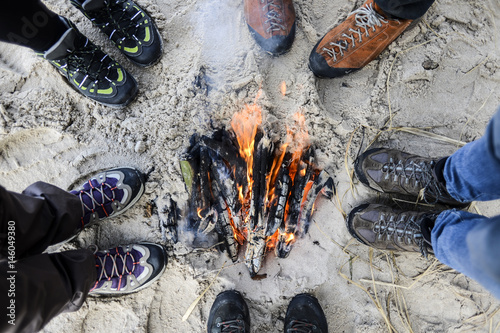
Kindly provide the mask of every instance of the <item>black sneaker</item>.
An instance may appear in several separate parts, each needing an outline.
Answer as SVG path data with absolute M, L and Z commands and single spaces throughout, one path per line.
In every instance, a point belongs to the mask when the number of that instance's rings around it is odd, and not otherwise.
M 78 31 L 78 29 L 68 20 L 61 17 L 61 19 L 68 28 L 61 38 L 48 50 L 41 55 L 57 68 L 62 75 L 66 77 L 69 83 L 80 93 L 102 104 L 115 107 L 122 107 L 127 105 L 137 96 L 138 88 L 135 79 L 119 64 L 102 51 L 94 44 Z
M 94 254 L 96 263 L 97 275 L 97 279 L 89 294 L 92 295 L 116 295 L 133 293 L 147 287 L 160 278 L 166 267 L 167 261 L 167 255 L 164 249 L 161 245 L 149 243 L 140 243 L 131 245 L 119 246 L 103 251 L 96 251 Z
M 114 217 L 124 212 L 139 200 L 144 192 L 144 175 L 137 170 L 132 168 L 117 168 L 105 171 L 94 176 L 89 179 L 79 188 L 70 192 L 78 196 L 82 204 L 82 228 L 92 225 L 102 218 Z
M 454 206 L 466 206 L 470 203 L 463 203 L 458 201 L 451 197 L 446 188 L 444 180 L 442 176 L 442 171 L 446 158 L 434 159 L 409 154 L 395 149 L 375 148 L 366 151 L 357 158 L 355 162 L 355 173 L 360 182 L 369 187 L 379 192 L 408 195 L 420 199 L 429 204 L 441 203 Z
M 207 326 L 207 333 L 221 333 L 223 332 L 228 333 L 230 332 L 235 333 L 250 333 L 250 322 L 249 311 L 246 303 L 240 293 L 231 289 L 230 291 L 224 291 L 217 296 L 210 311 Z
M 151 17 L 133 1 L 129 0 L 71 0 L 71 3 L 81 11 L 86 16 L 103 32 L 111 39 L 121 52 L 137 65 L 144 67 L 155 64 L 160 58 L 162 54 L 162 41 L 158 31 Z
M 323 311 L 318 301 L 314 296 L 307 294 L 299 294 L 294 297 L 289 304 L 285 318 L 285 324 L 284 333 L 291 333 L 300 332 L 307 333 L 327 333 L 328 331 L 327 321 Z
M 396 210 L 390 207 L 377 204 L 363 204 L 353 209 L 348 216 L 346 221 L 348 230 L 352 236 L 362 243 L 366 245 L 377 249 L 412 252 L 419 252 L 426 258 L 428 253 L 433 253 L 431 242 L 431 232 L 438 214 L 437 212 L 423 212 Z

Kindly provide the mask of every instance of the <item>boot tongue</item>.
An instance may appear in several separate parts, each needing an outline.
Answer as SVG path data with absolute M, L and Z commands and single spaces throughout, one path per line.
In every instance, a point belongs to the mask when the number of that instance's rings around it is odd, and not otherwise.
M 103 0 L 86 0 L 82 5 L 85 11 L 91 11 L 100 9 L 104 7 L 105 5 L 105 1 Z
M 75 50 L 75 41 L 77 36 L 77 32 L 73 28 L 69 28 L 55 44 L 45 52 L 44 57 L 48 60 L 56 60 L 61 59 L 67 56 L 67 55 Z

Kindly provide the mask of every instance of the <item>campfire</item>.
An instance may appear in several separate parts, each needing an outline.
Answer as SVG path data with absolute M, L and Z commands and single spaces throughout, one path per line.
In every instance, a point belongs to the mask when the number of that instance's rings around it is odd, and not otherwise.
M 195 135 L 191 138 L 191 145 L 180 164 L 189 195 L 187 209 L 188 227 L 198 235 L 205 235 L 215 231 L 225 251 L 233 262 L 237 261 L 239 248 L 246 244 L 245 263 L 252 277 L 256 276 L 260 269 L 266 252 L 274 251 L 277 257 L 284 258 L 288 256 L 296 240 L 304 236 L 308 231 L 316 199 L 320 193 L 331 199 L 334 192 L 333 178 L 315 165 L 314 150 L 311 146 L 303 115 L 299 113 L 294 115 L 293 122 L 287 130 L 286 138 L 278 141 L 271 140 L 262 128 L 262 109 L 255 104 L 248 105 L 240 112 L 235 114 L 231 122 L 231 128 L 217 130 L 211 137 Z

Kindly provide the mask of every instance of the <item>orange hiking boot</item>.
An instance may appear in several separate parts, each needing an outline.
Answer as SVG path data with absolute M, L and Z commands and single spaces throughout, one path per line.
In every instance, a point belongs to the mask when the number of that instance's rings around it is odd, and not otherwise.
M 376 57 L 395 39 L 409 26 L 412 20 L 391 18 L 381 10 L 373 0 L 367 0 L 362 6 L 350 14 L 348 18 L 342 23 L 328 32 L 316 45 L 312 51 L 309 60 L 309 67 L 316 76 L 333 78 L 342 76 L 362 68 Z
M 294 40 L 296 25 L 295 21 L 296 17 L 292 0 L 244 0 L 244 11 L 247 24 L 251 33 L 258 44 L 267 52 L 274 56 L 281 55 L 289 50 Z

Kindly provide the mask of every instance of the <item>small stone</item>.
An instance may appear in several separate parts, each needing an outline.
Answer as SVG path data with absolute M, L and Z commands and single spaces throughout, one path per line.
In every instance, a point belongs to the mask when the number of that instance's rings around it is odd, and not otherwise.
M 439 64 L 436 62 L 432 60 L 426 60 L 422 63 L 422 67 L 426 70 L 433 70 L 439 67 Z
M 135 152 L 139 154 L 143 153 L 146 149 L 147 148 L 145 143 L 143 142 L 145 141 L 137 141 L 134 148 Z

